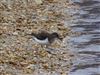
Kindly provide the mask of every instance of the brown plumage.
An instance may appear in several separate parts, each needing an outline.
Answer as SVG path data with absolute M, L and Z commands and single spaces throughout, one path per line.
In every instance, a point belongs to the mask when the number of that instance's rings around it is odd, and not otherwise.
M 46 31 L 42 31 L 39 33 L 34 33 L 30 34 L 32 35 L 34 40 L 39 43 L 42 44 L 48 44 L 52 43 L 55 39 L 56 38 L 60 39 L 61 40 L 63 39 L 61 38 L 60 38 L 59 34 L 55 32 L 51 33 L 45 32 Z

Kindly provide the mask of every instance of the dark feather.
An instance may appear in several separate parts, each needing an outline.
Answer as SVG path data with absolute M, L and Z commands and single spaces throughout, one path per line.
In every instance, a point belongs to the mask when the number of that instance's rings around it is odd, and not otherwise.
M 55 39 L 56 38 L 60 39 L 59 35 L 57 34 L 59 33 L 53 32 L 55 33 L 50 33 L 43 31 L 39 32 L 41 33 L 32 33 L 31 35 L 35 36 L 37 39 L 41 40 L 45 40 L 47 37 L 49 41 L 51 44 Z
M 48 37 L 48 33 L 42 31 L 41 33 L 35 34 L 37 33 L 33 33 L 31 34 L 37 38 L 37 39 L 44 40 Z

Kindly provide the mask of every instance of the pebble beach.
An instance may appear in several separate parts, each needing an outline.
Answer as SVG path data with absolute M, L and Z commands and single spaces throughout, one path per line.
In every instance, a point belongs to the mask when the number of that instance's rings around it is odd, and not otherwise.
M 67 42 L 70 37 L 70 36 L 72 33 L 70 27 L 66 25 L 66 27 L 64 21 L 66 21 L 67 19 L 65 18 L 69 18 L 68 20 L 70 20 L 71 19 L 70 15 L 67 14 L 65 10 L 66 9 L 70 7 L 72 7 L 68 0 L 60 0 L 62 1 L 56 0 L 15 0 L 0 0 L 0 75 L 68 75 L 68 71 L 69 72 L 72 65 L 72 61 L 74 58 L 74 54 L 69 50 L 68 46 L 68 42 Z M 44 47 L 42 47 L 33 40 L 31 36 L 27 35 L 33 32 L 39 33 L 38 32 L 42 30 L 44 30 L 50 32 L 58 32 L 62 38 L 65 38 L 61 41 L 57 40 L 49 47 L 53 49 L 53 51 L 52 49 L 50 54 L 47 50 L 51 50 Z

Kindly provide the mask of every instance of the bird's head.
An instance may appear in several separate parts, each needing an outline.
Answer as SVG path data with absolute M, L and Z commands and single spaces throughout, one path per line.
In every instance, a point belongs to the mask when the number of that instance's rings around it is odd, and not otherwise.
M 62 39 L 58 33 L 54 32 L 53 34 L 52 32 L 52 36 L 55 38 L 59 38 L 58 39 L 62 40 Z

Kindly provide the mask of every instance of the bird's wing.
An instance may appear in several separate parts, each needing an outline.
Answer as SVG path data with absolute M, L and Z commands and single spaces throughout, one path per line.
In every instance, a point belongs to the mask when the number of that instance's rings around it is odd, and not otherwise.
M 37 39 L 44 40 L 48 37 L 48 33 L 42 31 L 42 32 L 37 34 Z
M 48 36 L 39 35 L 38 34 L 37 39 L 41 40 L 45 40 L 47 37 Z
M 48 37 L 47 36 L 45 33 L 38 33 L 37 35 L 37 39 L 44 40 Z

